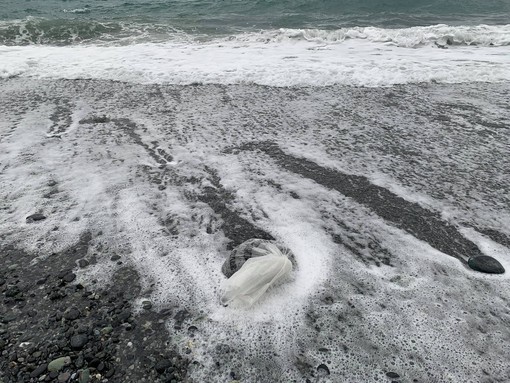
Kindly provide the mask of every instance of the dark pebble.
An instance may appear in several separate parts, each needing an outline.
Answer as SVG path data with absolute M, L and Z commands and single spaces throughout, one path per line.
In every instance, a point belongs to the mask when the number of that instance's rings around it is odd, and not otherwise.
M 30 377 L 33 378 L 39 377 L 39 376 L 45 372 L 47 368 L 47 364 L 43 364 L 41 365 L 40 365 L 34 370 L 30 373 Z
M 37 316 L 37 311 L 35 310 L 30 310 L 29 312 L 28 310 L 28 315 L 31 317 L 33 317 Z
M 158 361 L 155 366 L 155 370 L 160 374 L 162 374 L 167 368 L 171 366 L 171 362 L 169 360 L 165 359 Z
M 37 214 L 33 214 L 27 217 L 26 218 L 27 223 L 30 223 L 43 220 L 47 218 L 43 214 L 35 213 Z
M 65 270 L 60 271 L 58 275 L 57 275 L 59 279 L 65 278 L 63 277 L 72 271 L 68 269 L 67 269 Z
M 118 315 L 118 319 L 122 322 L 126 322 L 130 317 L 131 316 L 131 312 L 129 310 L 125 310 Z
M 396 379 L 400 378 L 400 375 L 394 372 L 387 372 L 386 375 L 388 377 L 391 379 Z
M 80 259 L 79 261 L 78 259 L 78 265 L 80 268 L 84 268 L 88 266 L 90 265 L 88 264 L 90 264 L 88 260 L 84 259 Z
M 2 319 L 2 323 L 8 324 L 7 323 L 15 321 L 17 319 L 17 315 L 13 313 L 7 313 Z
M 82 334 L 78 334 L 71 337 L 70 344 L 72 349 L 77 350 L 78 350 L 82 349 L 84 345 L 88 342 L 88 338 L 86 335 Z
M 54 291 L 49 295 L 49 299 L 53 301 L 61 299 L 67 296 L 66 295 L 64 292 L 58 291 Z
M 69 283 L 75 280 L 76 276 L 74 273 L 70 273 L 66 274 L 63 278 L 64 281 Z
M 152 303 L 149 301 L 143 301 L 142 304 L 143 309 L 148 310 L 150 310 L 152 307 Z
M 111 257 L 111 261 L 116 261 L 121 259 L 122 258 L 118 255 L 116 254 Z
M 107 378 L 109 378 L 113 376 L 115 372 L 115 369 L 114 368 L 110 368 L 105 374 L 104 376 Z
M 71 308 L 64 313 L 64 318 L 67 320 L 72 321 L 77 319 L 80 317 L 80 313 L 78 309 L 74 308 Z
M 326 375 L 330 375 L 330 371 L 327 365 L 323 364 L 320 364 L 317 368 L 317 370 L 318 372 Z
M 501 263 L 495 259 L 489 256 L 481 255 L 483 256 L 471 257 L 468 261 L 468 265 L 474 270 L 481 272 L 493 274 L 504 274 L 505 270 Z
M 18 294 L 20 293 L 20 289 L 16 286 L 12 286 L 14 287 L 8 288 L 5 292 L 5 296 L 8 297 L 14 297 Z

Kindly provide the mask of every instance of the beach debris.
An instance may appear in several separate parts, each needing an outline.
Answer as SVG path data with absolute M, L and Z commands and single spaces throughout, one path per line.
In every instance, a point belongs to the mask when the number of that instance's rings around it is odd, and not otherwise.
M 250 307 L 271 287 L 279 284 L 283 281 L 288 278 L 293 268 L 290 258 L 294 259 L 292 253 L 286 248 L 278 245 L 273 241 L 256 239 L 252 239 L 243 243 L 236 249 L 231 254 L 223 266 L 222 270 L 226 276 L 230 276 L 224 286 L 224 293 L 220 300 L 223 305 L 231 305 L 235 307 Z
M 252 238 L 240 244 L 240 245 L 233 249 L 229 256 L 222 266 L 222 273 L 228 278 L 241 269 L 241 268 L 248 259 L 268 254 L 267 245 L 272 244 L 276 246 L 282 254 L 284 254 L 291 262 L 295 269 L 297 266 L 293 253 L 286 247 L 273 240 L 268 240 L 257 238 Z

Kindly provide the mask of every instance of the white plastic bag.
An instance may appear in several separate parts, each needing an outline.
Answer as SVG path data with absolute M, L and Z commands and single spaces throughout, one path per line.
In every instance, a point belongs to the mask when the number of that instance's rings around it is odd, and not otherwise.
M 266 292 L 269 287 L 274 286 L 289 276 L 292 270 L 292 262 L 273 244 L 267 244 L 265 250 L 267 255 L 263 255 L 248 259 L 239 270 L 230 277 L 226 282 L 223 295 L 221 301 L 223 305 L 231 305 L 237 307 L 250 307 Z

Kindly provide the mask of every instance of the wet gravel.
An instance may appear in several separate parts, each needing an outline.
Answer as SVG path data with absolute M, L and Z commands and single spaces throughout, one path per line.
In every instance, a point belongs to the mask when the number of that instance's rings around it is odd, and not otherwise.
M 1 248 L 3 266 L 0 272 L 0 287 L 2 303 L 0 307 L 0 382 L 175 382 L 187 381 L 187 371 L 190 361 L 179 353 L 176 346 L 172 345 L 165 326 L 166 320 L 175 321 L 175 326 L 187 332 L 186 320 L 191 316 L 188 311 L 180 309 L 165 309 L 158 313 L 152 310 L 150 302 L 144 304 L 142 313 L 134 315 L 131 305 L 141 290 L 137 273 L 129 267 L 121 267 L 115 274 L 111 285 L 104 289 L 75 283 L 76 275 L 72 269 L 86 266 L 84 262 L 77 262 L 86 256 L 91 235 L 83 236 L 78 244 L 62 253 L 55 253 L 43 260 L 33 263 L 33 256 L 17 249 L 12 245 Z

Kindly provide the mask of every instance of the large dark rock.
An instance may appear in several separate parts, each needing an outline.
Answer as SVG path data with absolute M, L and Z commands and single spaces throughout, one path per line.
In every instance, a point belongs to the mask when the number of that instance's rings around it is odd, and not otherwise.
M 492 257 L 483 255 L 484 256 L 478 256 L 469 258 L 468 265 L 474 270 L 481 272 L 493 274 L 504 274 L 505 270 L 501 263 Z

